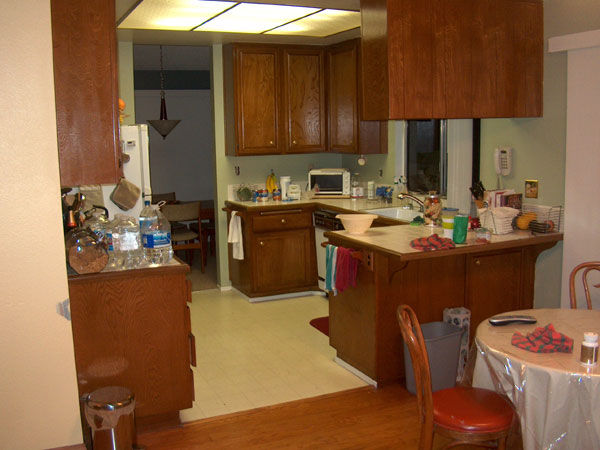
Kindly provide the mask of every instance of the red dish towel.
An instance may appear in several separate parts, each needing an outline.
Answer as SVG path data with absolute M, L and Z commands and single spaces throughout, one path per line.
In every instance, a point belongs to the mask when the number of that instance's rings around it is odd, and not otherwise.
M 338 247 L 337 252 L 336 271 L 335 286 L 338 291 L 342 292 L 349 286 L 356 287 L 356 278 L 358 265 L 359 261 L 352 257 L 353 249 Z
M 452 239 L 440 237 L 438 234 L 433 234 L 432 236 L 415 239 L 409 243 L 412 248 L 424 251 L 443 250 L 452 249 L 456 247 Z
M 549 324 L 544 327 L 537 327 L 535 331 L 524 336 L 521 333 L 515 332 L 512 337 L 511 343 L 519 348 L 533 352 L 540 353 L 548 353 L 557 352 L 572 353 L 573 347 L 573 339 L 555 330 L 552 324 Z

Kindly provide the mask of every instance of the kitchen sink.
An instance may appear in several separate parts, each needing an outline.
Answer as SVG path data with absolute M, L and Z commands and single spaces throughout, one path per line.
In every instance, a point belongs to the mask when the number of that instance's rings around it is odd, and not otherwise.
M 423 217 L 423 214 L 417 210 L 406 209 L 401 207 L 390 207 L 386 208 L 382 208 L 368 209 L 362 210 L 362 212 L 373 214 L 403 221 L 407 222 L 411 222 L 415 217 L 419 216 Z

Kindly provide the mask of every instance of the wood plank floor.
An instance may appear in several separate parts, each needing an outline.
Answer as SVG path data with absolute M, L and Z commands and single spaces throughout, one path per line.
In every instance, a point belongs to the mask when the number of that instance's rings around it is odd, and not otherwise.
M 188 423 L 178 428 L 138 435 L 138 444 L 145 446 L 148 450 L 207 449 L 400 449 L 417 449 L 420 429 L 417 416 L 416 398 L 398 384 L 378 389 L 368 387 L 267 407 Z M 440 449 L 446 443 L 437 435 L 433 449 Z M 476 447 L 464 446 L 462 450 Z

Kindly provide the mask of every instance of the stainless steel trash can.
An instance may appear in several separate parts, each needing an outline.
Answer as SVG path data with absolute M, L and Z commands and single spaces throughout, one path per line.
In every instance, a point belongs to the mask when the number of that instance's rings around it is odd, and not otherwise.
M 93 391 L 88 397 L 84 406 L 86 419 L 92 430 L 92 440 L 94 450 L 132 450 L 136 444 L 134 411 L 135 407 L 135 401 L 133 393 L 125 387 L 109 386 Z
M 459 359 L 461 336 L 462 338 L 462 329 L 456 326 L 443 322 L 429 322 L 431 323 L 420 324 L 428 355 L 431 375 L 432 391 L 435 391 L 455 386 Z M 412 362 L 406 343 L 404 343 L 404 361 L 406 381 L 406 388 L 411 394 L 416 394 L 416 387 Z

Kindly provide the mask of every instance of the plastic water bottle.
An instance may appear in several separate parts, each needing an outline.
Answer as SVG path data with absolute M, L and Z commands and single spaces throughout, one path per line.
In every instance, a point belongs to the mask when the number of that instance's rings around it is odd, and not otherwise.
M 139 227 L 136 219 L 132 217 L 124 215 L 118 215 L 116 222 L 112 229 L 112 241 L 115 261 L 116 260 L 116 269 L 133 269 L 139 267 L 143 260 L 143 252 Z
M 169 221 L 164 216 L 161 212 L 158 205 L 154 205 L 150 206 L 150 202 L 146 200 L 145 206 L 140 215 L 140 230 L 142 237 L 144 256 L 147 263 L 153 265 L 159 265 L 164 264 L 171 260 L 173 253 L 171 241 L 171 230 Z

